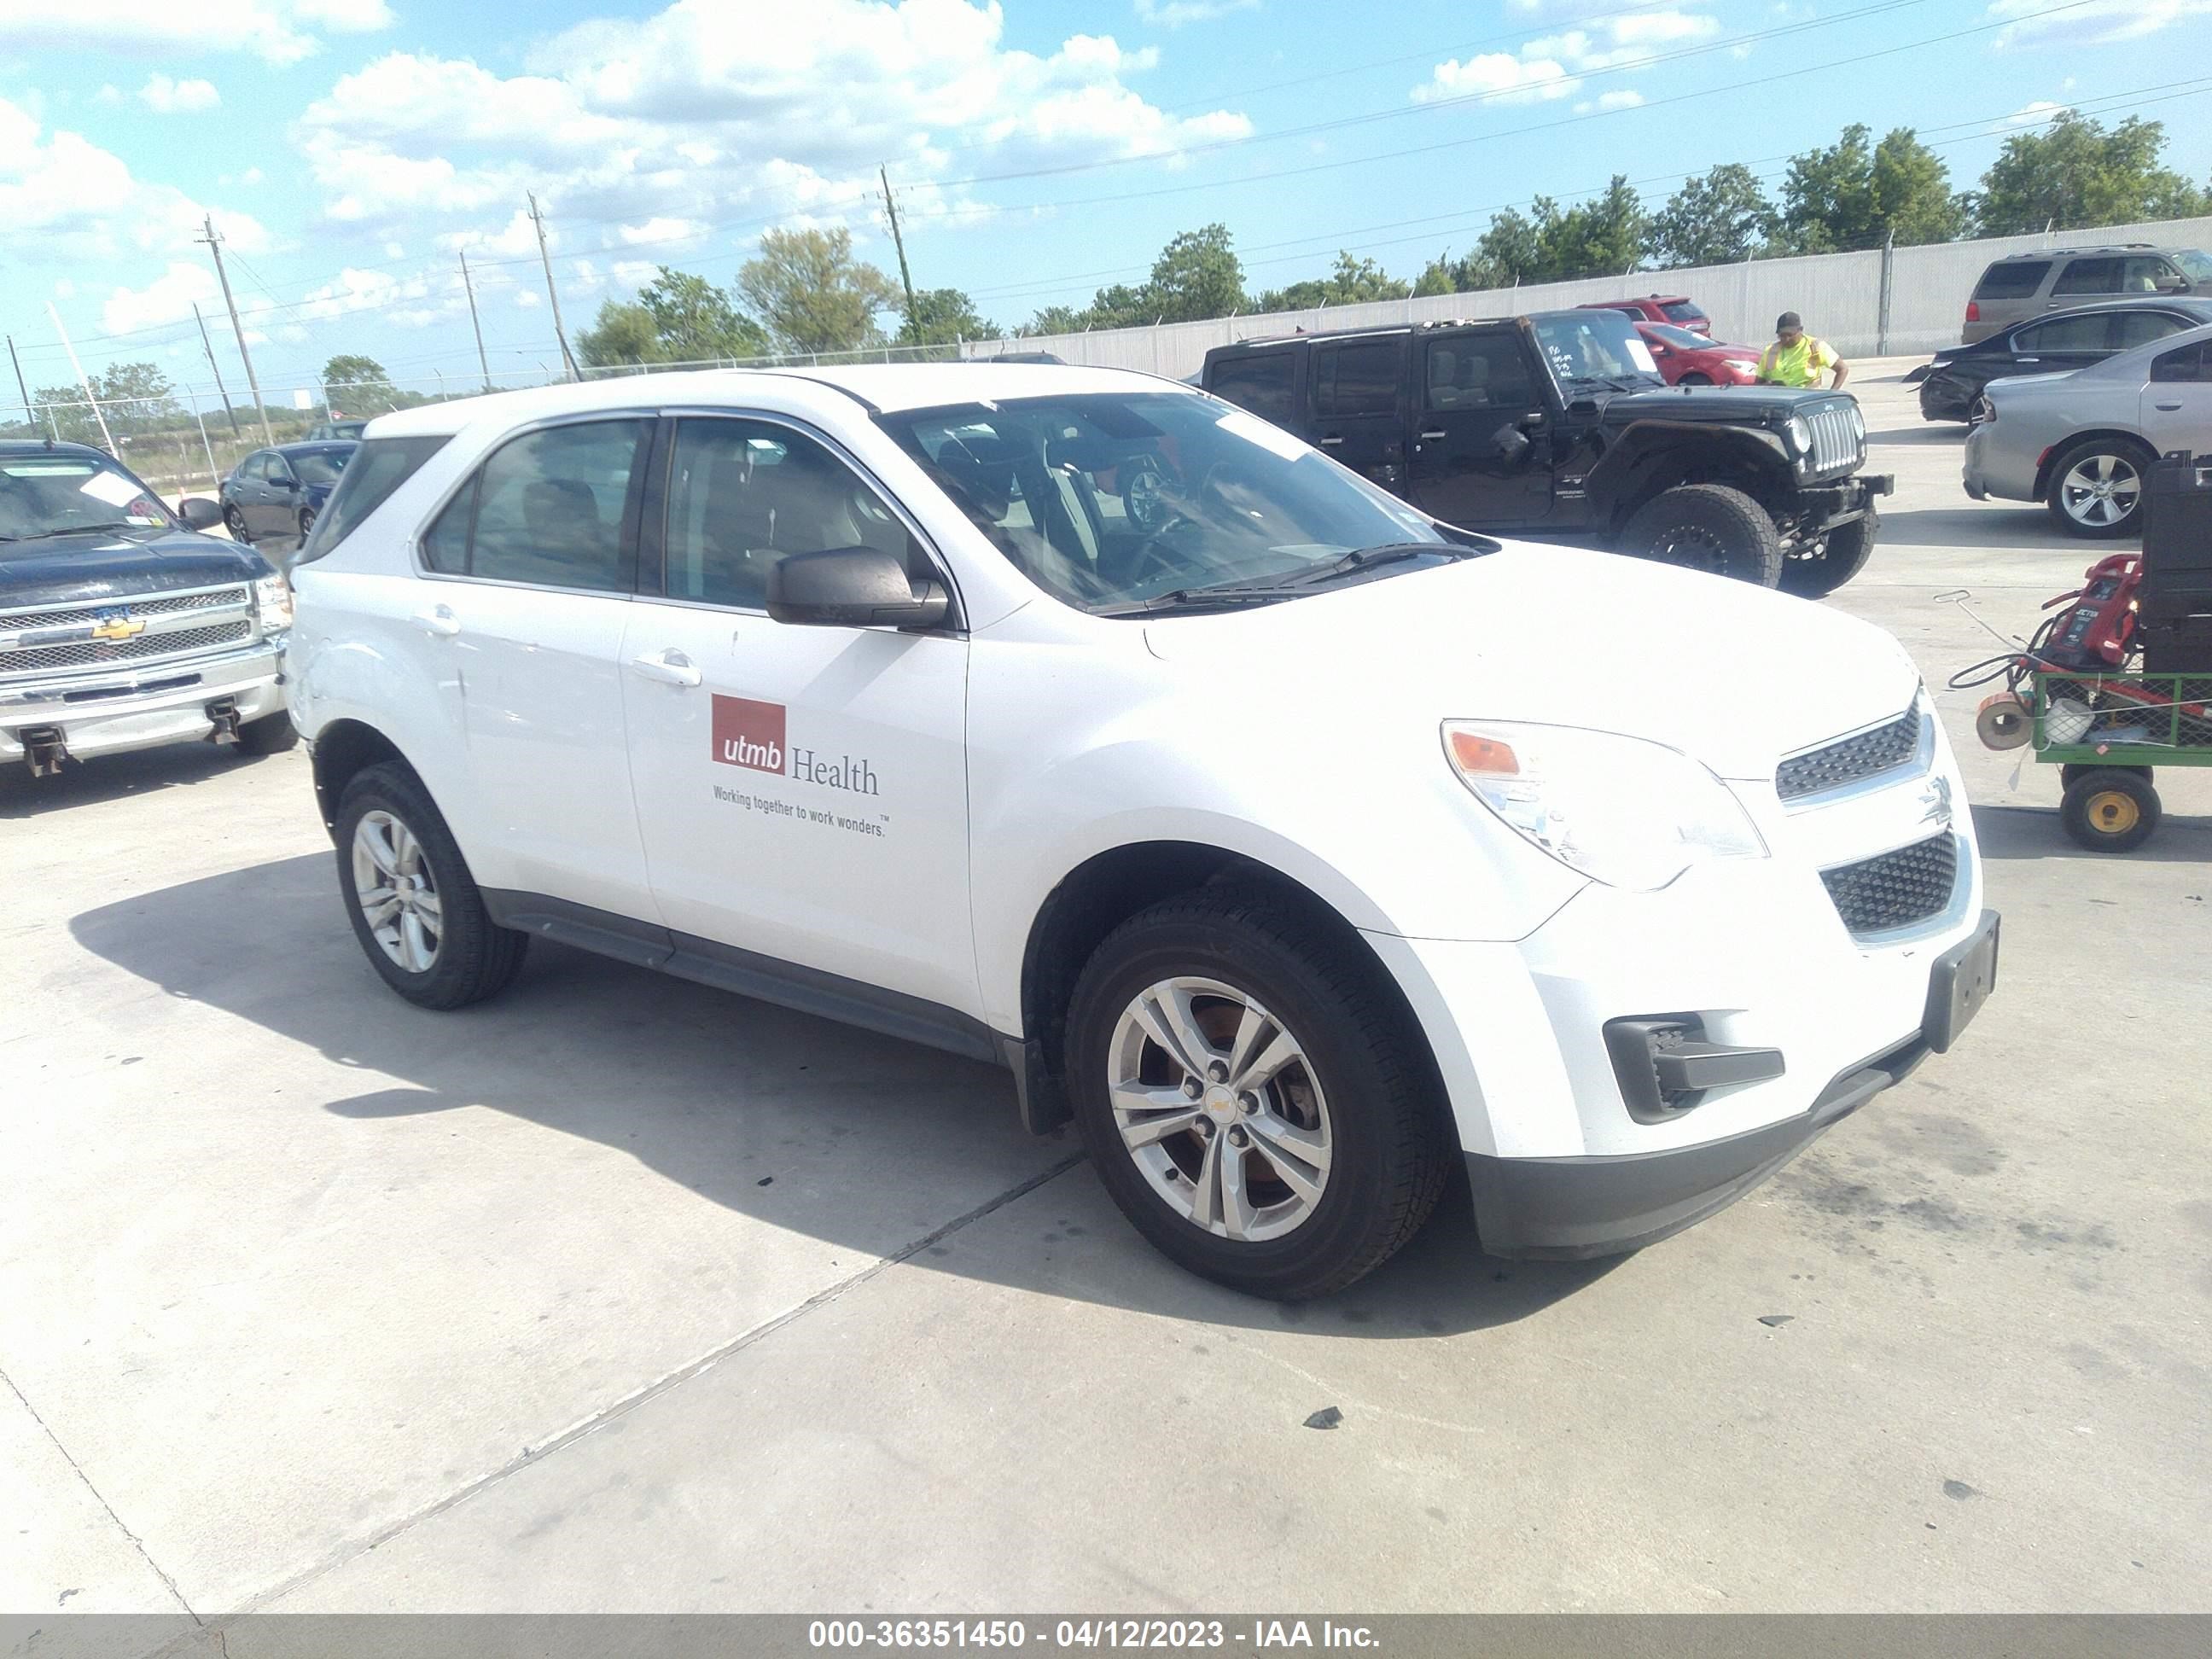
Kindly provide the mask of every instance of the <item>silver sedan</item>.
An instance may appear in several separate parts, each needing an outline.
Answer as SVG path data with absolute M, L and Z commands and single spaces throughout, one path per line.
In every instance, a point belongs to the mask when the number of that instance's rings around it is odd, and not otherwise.
M 1999 379 L 1987 386 L 1965 448 L 1964 486 L 1972 499 L 2041 500 L 2061 527 L 2077 537 L 2111 538 L 2139 534 L 2146 473 L 2156 457 L 2172 451 L 2212 452 L 2212 325 L 2175 334 L 2069 374 Z

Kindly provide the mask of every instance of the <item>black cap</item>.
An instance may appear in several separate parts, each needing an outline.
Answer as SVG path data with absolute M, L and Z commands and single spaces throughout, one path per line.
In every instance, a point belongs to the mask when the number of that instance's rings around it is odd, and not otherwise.
M 1801 316 L 1794 311 L 1782 313 L 1777 320 L 1776 332 L 1794 329 L 1802 331 L 1802 324 Z

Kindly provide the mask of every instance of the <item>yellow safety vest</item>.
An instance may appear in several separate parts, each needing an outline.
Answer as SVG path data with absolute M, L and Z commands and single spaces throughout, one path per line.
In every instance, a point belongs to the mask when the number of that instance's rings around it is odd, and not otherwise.
M 1816 385 L 1821 372 L 1834 366 L 1838 359 L 1824 342 L 1808 335 L 1802 335 L 1795 345 L 1784 348 L 1778 340 L 1771 343 L 1759 362 L 1758 380 L 1794 387 L 1804 387 Z

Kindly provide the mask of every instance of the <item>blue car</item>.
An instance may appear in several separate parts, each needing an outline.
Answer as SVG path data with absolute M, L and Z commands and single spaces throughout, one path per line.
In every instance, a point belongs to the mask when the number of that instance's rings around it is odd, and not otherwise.
M 255 544 L 264 539 L 301 544 L 359 443 L 350 441 L 292 443 L 255 452 L 243 459 L 221 485 L 220 500 L 224 523 L 234 540 Z

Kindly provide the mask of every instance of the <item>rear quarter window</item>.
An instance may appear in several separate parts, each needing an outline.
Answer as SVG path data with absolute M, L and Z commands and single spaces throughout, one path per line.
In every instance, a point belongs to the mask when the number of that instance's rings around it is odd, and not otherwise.
M 2037 292 L 2050 269 L 2050 261 L 2029 261 L 1993 264 L 1985 272 L 1972 296 L 1978 300 L 1988 300 L 2028 297 Z
M 294 564 L 305 564 L 326 556 L 449 441 L 444 436 L 375 439 L 364 441 L 345 465 L 338 483 Z

